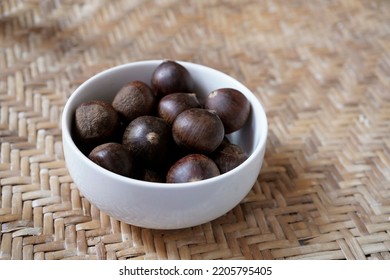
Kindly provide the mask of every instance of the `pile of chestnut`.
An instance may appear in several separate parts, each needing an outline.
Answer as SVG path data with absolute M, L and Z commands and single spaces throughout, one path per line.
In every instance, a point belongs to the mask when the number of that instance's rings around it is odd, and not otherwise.
M 219 88 L 209 93 L 204 99 L 200 100 L 194 91 L 194 82 L 189 72 L 184 66 L 173 60 L 164 60 L 153 72 L 150 85 L 140 81 L 132 81 L 124 86 L 116 93 L 112 102 L 97 100 L 85 102 L 79 105 L 74 113 L 73 137 L 77 146 L 91 160 L 102 167 L 120 175 L 145 181 L 175 183 L 198 181 L 217 176 L 235 168 L 248 158 L 240 146 L 230 142 L 226 135 L 242 128 L 247 121 L 250 111 L 249 100 L 239 91 L 232 88 Z

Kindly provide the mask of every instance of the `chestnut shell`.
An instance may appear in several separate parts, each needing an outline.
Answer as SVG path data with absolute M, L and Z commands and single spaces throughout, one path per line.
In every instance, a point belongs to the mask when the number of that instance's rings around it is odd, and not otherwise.
M 154 116 L 150 116 L 141 116 L 132 121 L 126 128 L 123 135 L 122 142 L 134 155 L 138 159 L 146 166 L 157 166 L 161 165 L 166 161 L 169 150 L 169 148 L 172 144 L 171 128 L 165 121 L 160 118 Z
M 223 124 L 218 116 L 209 110 L 198 108 L 193 108 L 184 111 L 177 116 L 172 125 L 172 136 L 177 145 L 184 150 L 194 153 L 202 153 L 207 154 L 213 152 L 221 143 L 224 138 L 224 129 Z
M 128 177 L 133 177 L 135 174 L 135 164 L 134 159 L 132 155 L 129 150 L 122 145 L 114 142 L 110 142 L 99 145 L 92 150 L 88 156 L 90 160 L 102 167 L 114 173 Z
M 225 133 L 228 134 L 238 130 L 244 126 L 249 116 L 250 110 L 250 105 L 249 101 L 244 94 L 237 90 L 232 88 L 221 88 L 213 91 L 208 95 L 205 101 L 205 108 L 215 111 L 222 121 L 225 129 Z
M 111 104 L 101 100 L 95 100 L 93 101 L 85 102 L 81 104 L 76 108 L 74 120 L 74 129 L 77 141 L 81 141 L 83 145 L 92 145 L 96 146 L 105 142 L 109 142 L 119 128 L 120 123 L 118 114 L 112 106 Z
M 165 183 L 165 176 L 162 175 L 162 172 L 158 172 L 158 171 L 147 168 L 146 167 L 143 171 L 141 180 L 151 182 Z
M 222 174 L 227 172 L 235 168 L 245 161 L 248 157 L 247 155 L 240 146 L 232 143 L 225 138 L 221 145 L 212 153 L 211 157 L 217 165 L 221 173 Z
M 152 74 L 151 82 L 151 86 L 154 91 L 155 95 L 160 98 L 168 94 L 176 92 L 193 92 L 194 82 L 188 70 L 182 65 L 175 61 L 171 60 L 166 60 L 159 64 L 156 68 Z
M 158 104 L 157 108 L 157 112 L 158 116 L 164 119 L 167 123 L 171 125 L 177 116 L 182 112 L 188 109 L 193 108 L 200 108 L 201 106 L 199 102 L 195 93 L 172 93 L 163 97 Z
M 216 164 L 208 157 L 202 154 L 190 154 L 182 158 L 172 165 L 167 174 L 166 183 L 180 183 L 193 182 L 203 180 L 214 177 L 220 175 L 220 172 Z
M 138 117 L 143 115 L 147 115 L 151 114 L 154 110 L 157 102 L 152 90 L 148 85 L 141 81 L 133 81 L 122 87 L 117 93 L 112 101 L 112 105 L 114 108 L 120 115 L 124 121 L 128 123 Z

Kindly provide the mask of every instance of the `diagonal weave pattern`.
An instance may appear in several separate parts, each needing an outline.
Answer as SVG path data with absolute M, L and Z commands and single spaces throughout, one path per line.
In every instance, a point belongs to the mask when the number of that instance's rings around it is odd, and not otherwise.
M 390 259 L 390 2 L 385 0 L 204 1 L 176 0 L 145 1 L 105 0 L 43 0 L 1 0 L 0 9 L 0 259 Z M 92 75 L 106 68 L 130 61 L 161 58 L 187 60 L 213 67 L 233 76 L 253 90 L 266 109 L 269 120 L 269 136 L 264 165 L 253 189 L 240 204 L 227 214 L 213 221 L 196 227 L 171 231 L 162 231 L 139 228 L 114 220 L 90 204 L 77 189 L 67 171 L 62 152 L 60 119 L 64 104 L 75 88 Z

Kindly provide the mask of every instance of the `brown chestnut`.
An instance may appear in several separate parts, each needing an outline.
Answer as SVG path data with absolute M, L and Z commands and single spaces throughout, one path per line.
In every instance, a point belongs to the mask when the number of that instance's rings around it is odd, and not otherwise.
M 214 177 L 220 175 L 220 172 L 216 164 L 208 157 L 202 154 L 190 154 L 178 160 L 169 170 L 167 174 L 166 183 L 178 183 L 193 182 L 202 180 Z
M 74 121 L 75 131 L 78 141 L 80 141 L 87 145 L 97 145 L 108 141 L 112 138 L 119 127 L 119 118 L 118 114 L 112 106 L 111 104 L 101 100 L 96 100 L 94 101 L 84 102 L 76 108 Z
M 195 93 L 172 93 L 163 97 L 158 104 L 157 109 L 158 116 L 165 120 L 168 124 L 172 125 L 175 118 L 182 112 L 188 109 L 193 108 L 200 108 L 201 106 L 199 102 Z
M 183 66 L 177 62 L 172 60 L 166 60 L 159 64 L 156 68 L 152 73 L 151 84 L 155 95 L 160 98 L 168 94 L 176 92 L 192 92 L 194 84 L 193 80 L 188 70 Z
M 162 175 L 161 172 L 156 171 L 148 168 L 147 168 L 143 170 L 142 179 L 144 181 L 152 182 L 165 183 L 165 176 Z
M 246 122 L 249 116 L 250 110 L 250 104 L 248 100 L 244 94 L 237 90 L 232 88 L 222 88 L 214 90 L 210 93 L 206 99 L 205 104 L 205 108 L 215 111 L 222 121 L 224 125 L 226 135 L 229 134 L 242 128 Z
M 184 111 L 177 116 L 172 125 L 172 135 L 174 140 L 179 147 L 187 151 L 195 153 L 202 153 L 207 154 L 213 152 L 221 143 L 224 137 L 224 129 L 223 124 L 218 116 L 209 110 L 198 108 L 193 108 Z
M 126 128 L 123 135 L 122 142 L 134 155 L 138 159 L 147 166 L 157 166 L 163 164 L 167 157 L 170 146 L 172 142 L 170 126 L 162 119 L 154 116 L 140 116 L 131 122 Z
M 227 172 L 235 168 L 245 161 L 248 157 L 247 155 L 240 146 L 232 143 L 225 138 L 219 147 L 212 153 L 211 157 L 217 165 L 221 173 L 222 174 Z
M 155 108 L 156 102 L 156 98 L 153 93 L 151 88 L 148 85 L 141 81 L 134 81 L 124 86 L 118 91 L 113 100 L 112 105 L 114 108 L 127 123 L 142 115 L 148 115 L 152 113 Z
M 135 173 L 135 166 L 134 159 L 132 155 L 129 150 L 122 145 L 114 142 L 110 142 L 99 145 L 92 150 L 88 156 L 90 160 L 91 160 L 100 166 L 114 173 L 128 177 L 133 177 Z

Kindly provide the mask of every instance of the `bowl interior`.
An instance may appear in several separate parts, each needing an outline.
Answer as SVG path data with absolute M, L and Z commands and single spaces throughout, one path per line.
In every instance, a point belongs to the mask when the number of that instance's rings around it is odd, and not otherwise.
M 251 111 L 249 119 L 243 128 L 236 132 L 230 134 L 228 137 L 233 143 L 240 145 L 249 156 L 248 160 L 235 169 L 244 168 L 245 164 L 250 164 L 250 158 L 259 154 L 266 141 L 267 127 L 266 117 L 263 108 L 257 99 L 248 88 L 233 78 L 221 72 L 205 66 L 187 62 L 177 61 L 187 68 L 194 80 L 195 84 L 195 93 L 201 98 L 217 88 L 230 87 L 241 91 L 247 97 L 251 104 Z M 135 62 L 118 66 L 104 71 L 92 77 L 82 84 L 70 97 L 64 109 L 63 118 L 63 137 L 67 138 L 71 138 L 71 134 L 73 118 L 76 107 L 83 102 L 98 99 L 111 102 L 120 88 L 127 83 L 137 80 L 142 81 L 150 85 L 151 76 L 154 70 L 162 61 L 160 60 L 152 60 L 150 61 Z M 73 140 L 69 139 L 72 146 L 71 149 L 76 149 L 80 156 L 85 162 L 85 164 L 93 164 L 90 160 L 79 151 Z M 111 176 L 122 177 L 121 180 L 134 180 L 110 172 L 96 165 L 96 168 L 102 169 L 101 172 L 109 172 Z M 215 177 L 200 182 L 211 180 L 216 180 Z M 224 176 L 226 173 L 219 176 Z

